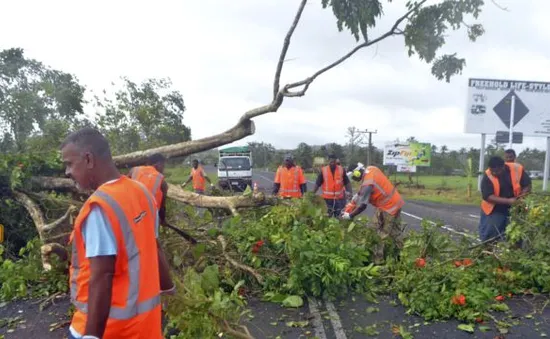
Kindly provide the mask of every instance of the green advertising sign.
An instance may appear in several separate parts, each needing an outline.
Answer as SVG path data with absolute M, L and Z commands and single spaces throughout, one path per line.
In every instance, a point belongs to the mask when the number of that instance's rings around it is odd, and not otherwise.
M 431 153 L 432 149 L 430 143 L 421 143 L 413 142 L 409 144 L 411 153 L 410 158 L 410 165 L 417 166 L 422 166 L 427 167 L 431 166 Z

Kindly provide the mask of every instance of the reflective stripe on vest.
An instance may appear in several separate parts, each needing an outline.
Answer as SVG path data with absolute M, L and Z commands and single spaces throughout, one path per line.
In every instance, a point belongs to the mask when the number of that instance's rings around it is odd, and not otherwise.
M 344 192 L 343 181 L 343 170 L 341 166 L 337 166 L 335 170 L 334 175 L 332 182 L 334 185 L 333 187 L 329 187 L 329 175 L 332 174 L 329 166 L 325 166 L 322 170 L 323 178 L 323 195 L 328 196 L 325 198 L 329 198 L 335 199 L 343 196 Z M 337 178 L 340 178 L 342 181 L 342 185 L 341 189 L 337 190 L 337 184 L 338 186 Z
M 281 186 L 279 192 L 282 193 L 296 193 L 301 192 L 299 188 L 299 183 L 298 185 L 299 179 L 299 172 L 297 168 L 298 167 L 293 167 L 294 171 L 294 181 L 292 185 L 292 188 L 283 188 L 283 184 L 281 182 Z
M 129 281 L 128 294 L 126 302 L 126 307 L 122 307 L 111 306 L 109 316 L 109 318 L 120 320 L 125 320 L 130 319 L 140 314 L 148 312 L 152 310 L 160 304 L 160 294 L 138 303 L 140 274 L 140 254 L 135 241 L 134 235 L 129 222 L 121 207 L 112 197 L 105 193 L 97 190 L 94 194 L 104 200 L 112 209 L 115 213 L 119 221 L 124 240 L 125 247 L 128 259 L 128 267 Z M 71 285 L 70 290 L 72 303 L 79 311 L 86 314 L 88 311 L 88 304 L 76 300 L 77 294 L 77 285 L 76 280 L 80 270 L 80 264 L 77 259 L 72 261 L 73 273 L 71 279 Z M 145 193 L 151 214 L 155 212 L 154 205 L 148 191 L 144 185 L 138 182 L 139 186 Z M 72 258 L 78 258 L 76 243 L 74 240 L 72 246 Z

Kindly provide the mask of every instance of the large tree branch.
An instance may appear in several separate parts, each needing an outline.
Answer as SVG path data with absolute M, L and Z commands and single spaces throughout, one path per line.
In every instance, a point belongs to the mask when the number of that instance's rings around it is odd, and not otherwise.
M 230 129 L 220 134 L 201 139 L 163 146 L 142 151 L 138 151 L 114 157 L 114 161 L 118 167 L 131 167 L 141 165 L 147 161 L 147 157 L 155 153 L 160 153 L 169 158 L 174 157 L 185 156 L 218 147 L 239 140 L 255 133 L 255 127 L 253 121 L 241 119 L 237 125 Z
M 366 41 L 358 45 L 342 57 L 330 64 L 322 68 L 309 77 L 300 81 L 288 84 L 282 89 L 282 95 L 288 97 L 301 97 L 306 93 L 311 83 L 319 76 L 344 62 L 357 52 L 362 49 L 378 43 L 387 38 L 396 35 L 401 35 L 402 31 L 399 29 L 399 25 L 405 20 L 409 18 L 409 16 L 420 8 L 428 0 L 422 0 L 402 16 L 397 19 L 394 24 L 387 32 L 372 40 Z M 290 89 L 299 87 L 304 86 L 300 91 L 289 91 Z
M 282 71 L 283 65 L 290 43 L 291 38 L 301 18 L 304 9 L 307 2 L 307 0 L 302 0 L 300 4 L 291 26 L 288 31 L 284 39 L 283 47 L 282 47 L 277 66 L 274 79 L 273 94 L 273 100 L 276 100 L 278 93 L 280 89 L 280 78 Z
M 271 197 L 267 197 L 261 192 L 248 196 L 241 195 L 237 196 L 227 196 L 221 197 L 200 195 L 192 192 L 186 191 L 176 185 L 168 184 L 168 197 L 178 201 L 186 203 L 197 207 L 210 208 L 219 208 L 228 210 L 234 215 L 238 214 L 237 209 L 242 208 L 246 208 L 257 207 L 265 205 L 273 205 L 277 203 L 277 198 Z
M 237 209 L 242 208 L 248 208 L 266 205 L 273 205 L 277 203 L 277 198 L 271 197 L 267 197 L 261 192 L 248 196 L 243 195 L 237 196 L 226 196 L 220 197 L 200 195 L 192 192 L 186 191 L 176 185 L 168 184 L 168 193 L 167 197 L 185 203 L 198 207 L 207 208 L 219 208 L 229 210 L 233 215 L 238 214 Z M 46 190 L 56 190 L 57 186 L 64 190 L 78 192 L 71 179 L 50 177 L 41 177 L 39 178 L 33 178 L 33 182 L 36 188 Z M 43 218 L 39 209 L 38 211 L 40 214 L 33 218 L 35 225 L 38 221 L 41 225 L 45 225 L 44 220 L 40 221 L 39 218 Z M 28 213 L 36 214 L 32 208 Z M 69 212 L 67 210 L 66 216 Z M 31 199 L 27 197 L 33 203 Z

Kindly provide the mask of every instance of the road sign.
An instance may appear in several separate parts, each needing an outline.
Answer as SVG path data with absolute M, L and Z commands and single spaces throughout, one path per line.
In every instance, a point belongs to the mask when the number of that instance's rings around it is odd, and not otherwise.
M 468 85 L 468 103 L 465 121 L 465 133 L 494 134 L 498 131 L 509 130 L 512 105 L 514 109 L 512 129 L 516 132 L 521 132 L 525 136 L 550 136 L 550 83 L 543 82 L 485 79 L 471 78 Z
M 497 130 L 495 139 L 497 143 L 508 143 L 509 141 L 509 132 L 507 131 L 498 131 Z M 518 144 L 522 144 L 523 140 L 523 133 L 519 132 L 513 132 L 512 139 L 513 143 Z

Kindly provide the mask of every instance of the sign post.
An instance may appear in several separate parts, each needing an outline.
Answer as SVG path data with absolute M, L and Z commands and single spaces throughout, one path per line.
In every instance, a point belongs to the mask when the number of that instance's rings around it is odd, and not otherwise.
M 510 115 L 509 134 L 509 148 L 511 149 L 513 146 L 513 131 L 514 121 L 515 115 L 514 117 L 515 105 L 515 95 L 512 95 L 511 98 L 510 111 Z
M 550 114 L 550 82 L 524 81 L 493 79 L 470 78 L 468 82 L 468 106 L 465 118 L 465 133 L 481 134 L 480 172 L 484 170 L 481 165 L 485 149 L 485 134 L 495 135 L 499 131 L 508 131 L 508 143 L 510 148 L 516 143 L 521 143 L 523 136 L 540 137 L 547 137 L 547 150 L 550 154 Z M 545 162 L 544 174 L 547 179 L 550 165 L 549 153 Z M 542 186 L 547 190 L 547 182 Z
M 547 191 L 548 179 L 549 174 L 550 158 L 550 137 L 547 137 L 545 159 L 544 169 L 543 180 L 543 191 Z
M 486 134 L 482 132 L 481 137 L 481 145 L 480 152 L 479 165 L 478 186 L 478 191 L 481 191 L 481 183 L 485 169 L 485 152 L 486 138 Z

